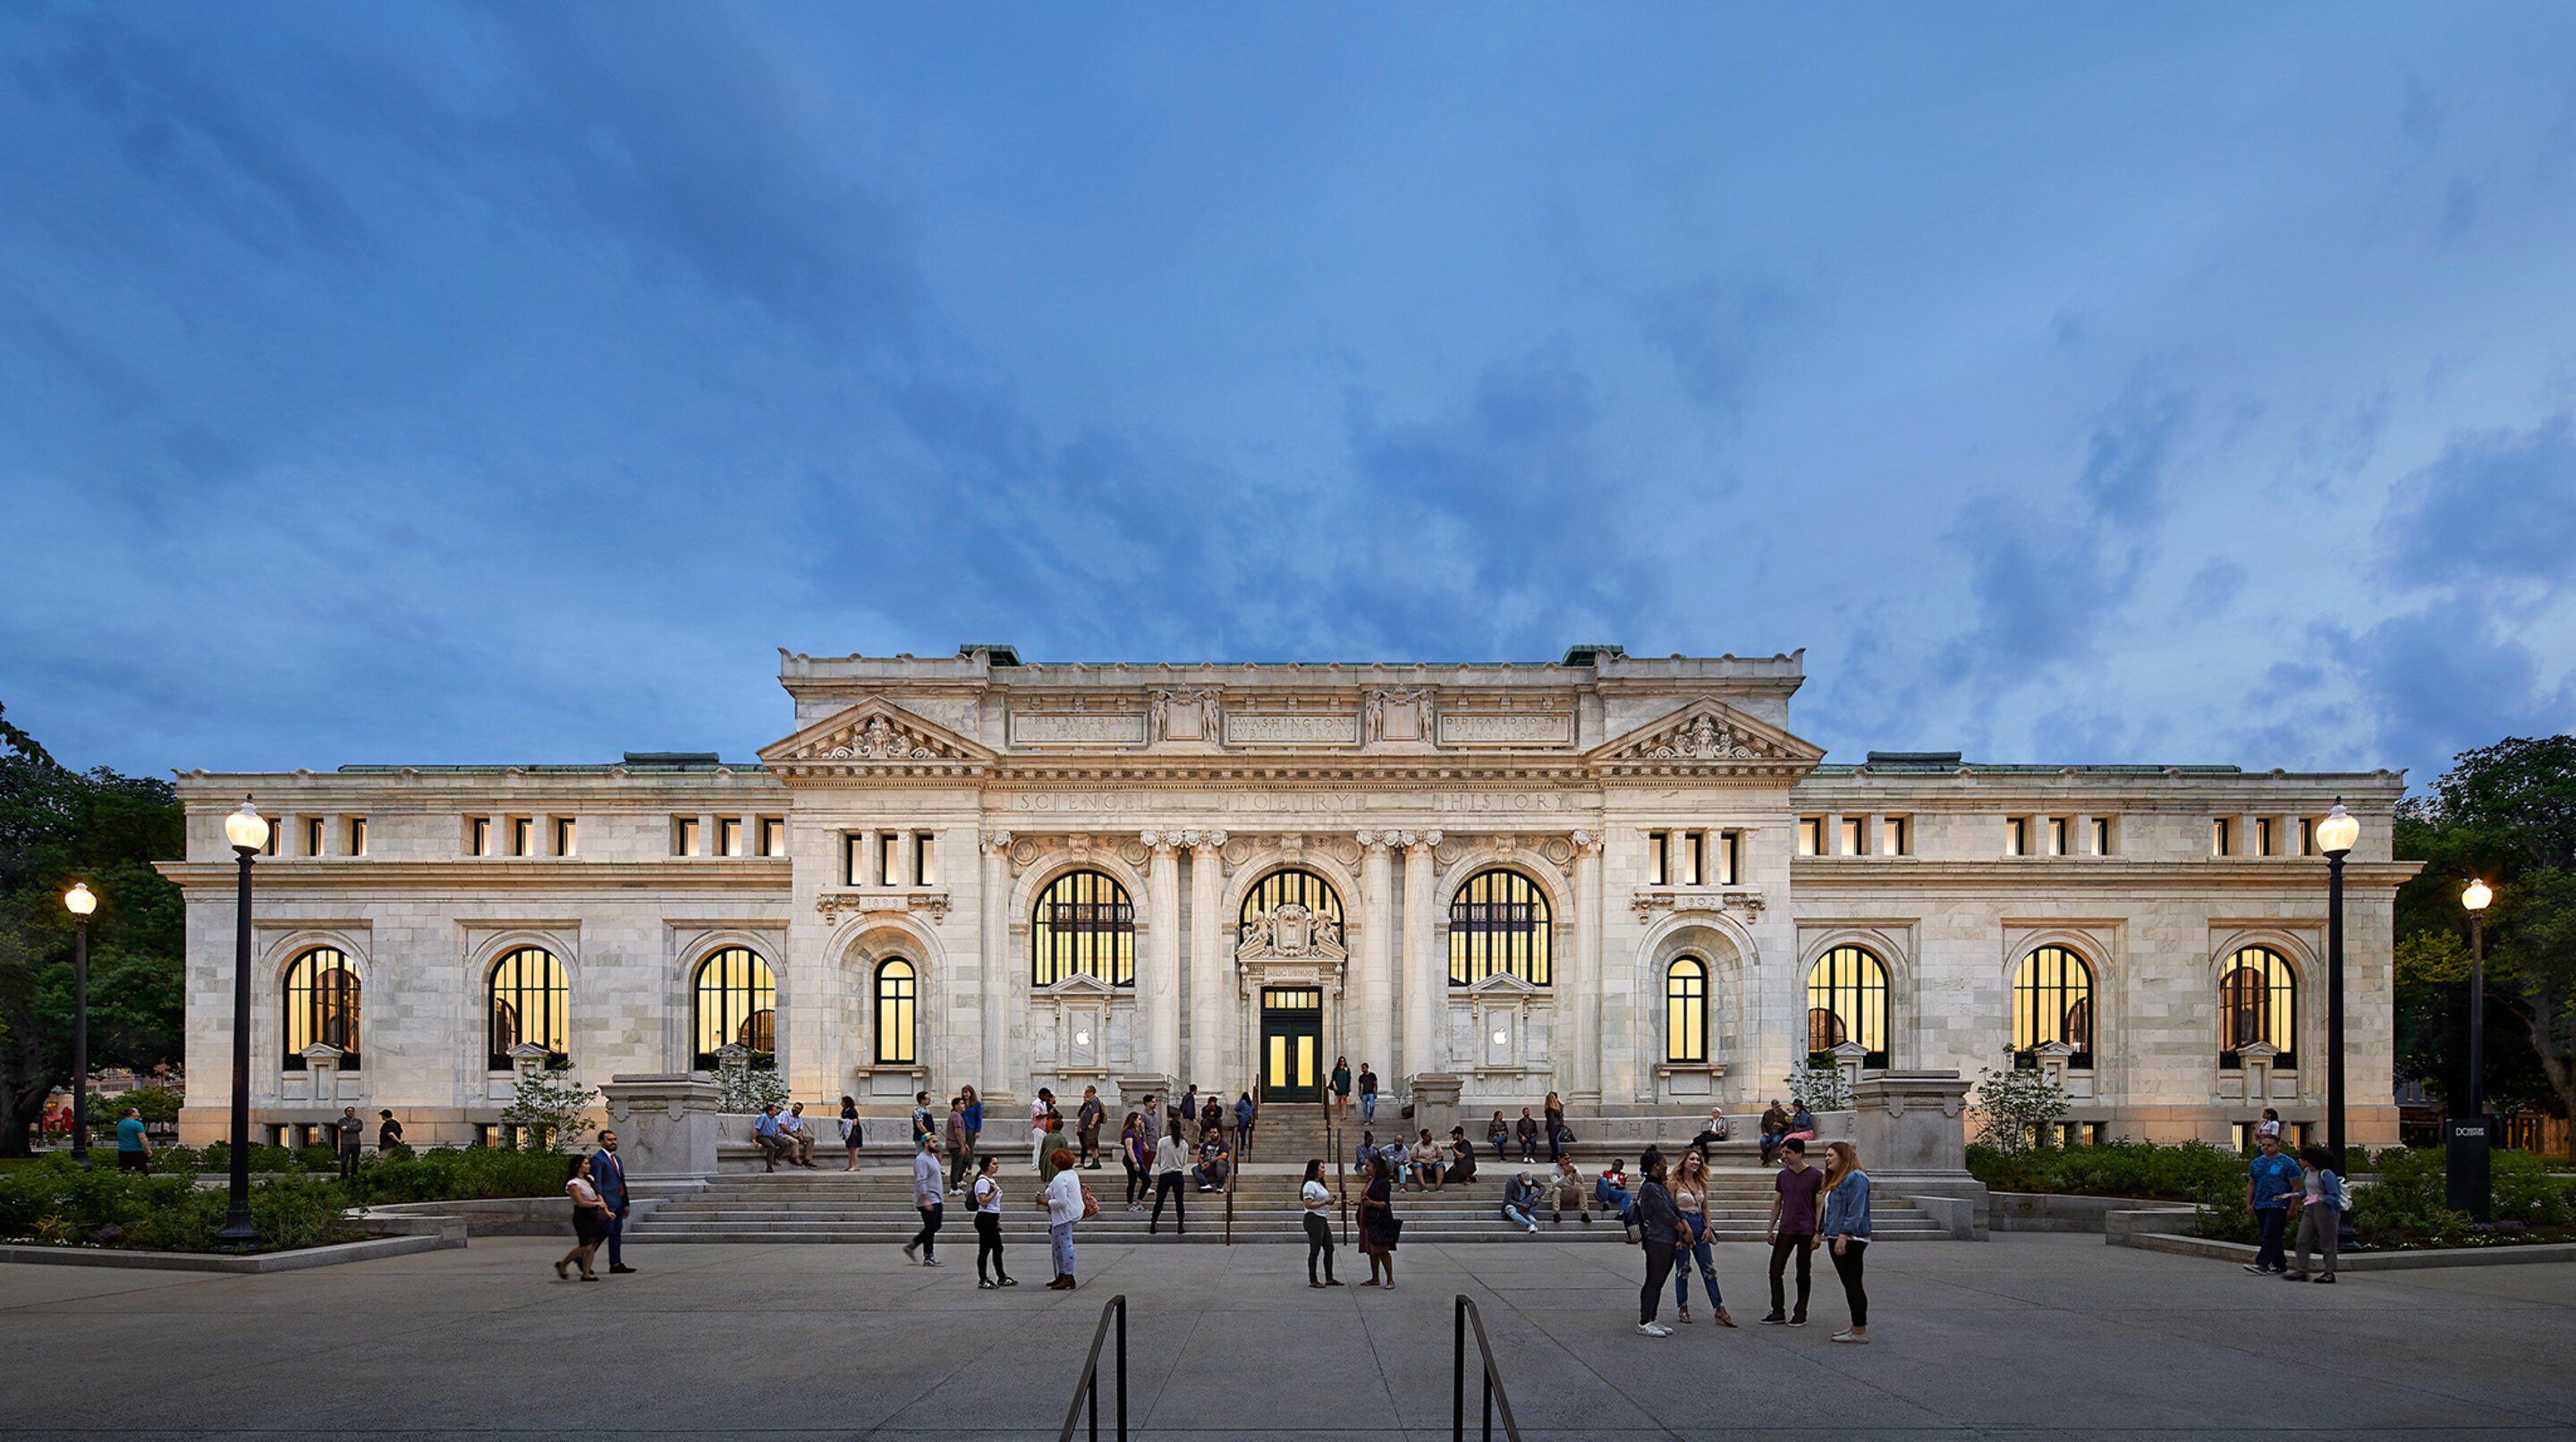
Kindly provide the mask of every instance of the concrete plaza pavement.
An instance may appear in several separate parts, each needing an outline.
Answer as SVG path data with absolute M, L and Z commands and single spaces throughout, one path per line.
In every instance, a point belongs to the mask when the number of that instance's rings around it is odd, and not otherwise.
M 1406 1247 L 1398 1292 L 1307 1289 L 1301 1247 L 1088 1247 L 1080 1292 L 1049 1294 L 1042 1248 L 1013 1247 L 1017 1290 L 975 1289 L 971 1237 L 951 1229 L 943 1269 L 916 1268 L 887 1246 L 637 1246 L 638 1275 L 559 1284 L 546 1269 L 562 1242 L 488 1238 L 461 1250 L 261 1277 L 0 1265 L 0 1437 L 594 1438 L 741 1435 L 780 1439 L 1053 1437 L 1103 1301 L 1130 1296 L 1130 1424 L 1162 1438 L 1445 1438 L 1449 1419 L 1452 1295 L 1478 1299 L 1525 1436 L 1555 1438 L 2187 1438 L 2311 1432 L 2417 1441 L 2576 1434 L 2576 1264 L 2374 1273 L 2326 1289 L 2251 1277 L 2229 1265 L 2103 1246 L 2095 1236 L 2029 1236 L 1885 1246 L 1870 1257 L 1874 1346 L 1829 1344 L 1846 1314 L 1828 1264 L 1818 1257 L 1813 1327 L 1753 1327 L 1765 1299 L 1761 1248 L 1721 1247 L 1721 1278 L 1742 1328 L 1724 1332 L 1700 1320 L 1659 1341 L 1633 1331 L 1642 1259 L 1633 1248 L 1488 1244 Z M 1366 1276 L 1362 1259 L 1343 1249 L 1345 1280 Z

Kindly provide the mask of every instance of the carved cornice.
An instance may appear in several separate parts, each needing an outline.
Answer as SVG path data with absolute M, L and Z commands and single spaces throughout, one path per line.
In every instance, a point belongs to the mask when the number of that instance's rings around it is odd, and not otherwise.
M 1632 894 L 1631 905 L 1642 921 L 1660 912 L 1734 914 L 1749 924 L 1760 920 L 1767 909 L 1767 897 L 1759 891 L 1745 890 L 1700 891 L 1669 888 L 1645 888 Z
M 832 892 L 817 897 L 815 910 L 827 923 L 843 915 L 866 916 L 883 914 L 902 915 L 925 912 L 934 923 L 944 920 L 950 908 L 950 895 L 946 892 L 906 892 L 892 893 Z

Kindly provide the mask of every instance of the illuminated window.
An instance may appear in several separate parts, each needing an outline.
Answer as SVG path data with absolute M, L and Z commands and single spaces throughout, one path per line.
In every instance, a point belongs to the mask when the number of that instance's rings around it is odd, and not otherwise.
M 367 853 L 368 830 L 366 817 L 352 817 L 347 819 L 347 855 L 354 857 L 364 857 Z
M 1869 1050 L 1863 1064 L 1882 1068 L 1887 1065 L 1887 972 L 1884 963 L 1872 952 L 1860 946 L 1841 946 L 1829 951 L 1811 967 L 1808 990 L 1810 1052 L 1822 1052 L 1847 1040 L 1857 1041 Z
M 1908 854 L 1908 818 L 1891 815 L 1882 819 L 1880 834 L 1880 853 L 1886 856 L 1902 856 Z
M 674 817 L 673 844 L 674 855 L 691 856 L 699 855 L 701 850 L 700 821 L 693 817 Z
M 1739 884 L 1741 839 L 1741 832 L 1730 831 L 1723 833 L 1719 857 L 1720 870 L 1716 880 L 1719 885 L 1730 886 Z
M 1099 870 L 1069 871 L 1051 880 L 1037 901 L 1031 924 L 1032 980 L 1038 986 L 1055 985 L 1079 973 L 1116 986 L 1134 985 L 1134 907 L 1120 882 Z
M 716 1053 L 727 1044 L 740 1044 L 759 1056 L 775 1053 L 776 988 L 771 966 L 756 953 L 745 947 L 728 947 L 712 954 L 697 968 L 693 990 L 694 1067 L 712 1070 L 720 1064 Z
M 2023 958 L 2015 972 L 2013 987 L 2012 1045 L 2016 1051 L 2028 1051 L 2048 1042 L 2062 1042 L 2072 1049 L 2069 1066 L 2089 1069 L 2092 1065 L 2093 976 L 2088 965 L 2080 956 L 2065 947 L 2043 946 Z
M 1839 855 L 1856 856 L 1864 853 L 1863 834 L 1863 821 L 1858 818 L 1845 818 L 1840 821 L 1839 838 Z
M 1797 854 L 1801 856 L 1816 856 L 1824 853 L 1824 823 L 1822 817 L 1803 817 L 1799 822 Z
M 478 857 L 491 855 L 491 824 L 489 818 L 477 817 L 468 821 L 468 850 L 470 855 Z
M 1456 892 L 1450 909 L 1449 979 L 1452 986 L 1471 984 L 1497 972 L 1506 972 L 1538 987 L 1552 984 L 1552 933 L 1550 909 L 1544 893 L 1530 878 L 1516 871 L 1494 867 L 1471 876 Z
M 535 824 L 532 817 L 517 817 L 510 820 L 510 833 L 511 855 L 515 857 L 527 857 L 535 854 Z
M 2047 818 L 2048 855 L 2064 856 L 2072 853 L 2069 843 L 2069 819 L 2064 817 Z
M 894 958 L 878 965 L 876 976 L 876 1020 L 875 1061 L 880 1064 L 912 1064 L 916 1059 L 915 1025 L 916 1013 L 916 976 L 911 962 Z
M 290 1071 L 305 1070 L 304 1048 L 321 1042 L 344 1051 L 340 1065 L 346 1071 L 360 1068 L 360 982 L 344 953 L 325 946 L 302 952 L 289 964 L 284 981 L 283 1068 Z
M 1666 1060 L 1673 1063 L 1698 1064 L 1708 1060 L 1708 974 L 1706 964 L 1697 957 L 1685 956 L 1673 960 L 1666 973 Z
M 2230 822 L 2225 818 L 2215 818 L 2212 823 L 2211 842 L 2211 855 L 2222 857 L 2231 855 L 2231 844 L 2232 840 Z
M 1330 883 L 1316 873 L 1300 869 L 1289 869 L 1271 873 L 1260 880 L 1246 897 L 1238 916 L 1238 928 L 1250 927 L 1260 918 L 1292 903 L 1302 905 L 1313 915 L 1332 922 L 1337 941 L 1344 918 L 1341 899 Z
M 2220 1063 L 2224 1069 L 2241 1066 L 2239 1048 L 2259 1042 L 2268 1043 L 2280 1052 L 2274 1065 L 2285 1070 L 2296 1070 L 2297 992 L 2296 976 L 2286 959 L 2267 947 L 2244 947 L 2231 956 L 2220 986 L 2221 1039 Z
M 554 849 L 556 855 L 569 857 L 577 854 L 577 824 L 574 817 L 557 817 L 554 821 Z
M 1668 861 L 1670 850 L 1670 833 L 1662 831 L 1648 832 L 1648 866 L 1647 885 L 1660 886 L 1668 884 Z
M 521 947 L 506 954 L 492 967 L 488 982 L 488 1069 L 498 1071 L 511 1069 L 510 1049 L 523 1043 L 546 1047 L 550 1067 L 568 1062 L 569 994 L 565 971 L 559 959 L 540 947 Z
M 913 881 L 916 886 L 927 887 L 934 885 L 935 874 L 933 860 L 934 833 L 922 832 L 914 835 L 914 870 Z
M 2027 818 L 2011 817 L 2006 819 L 2006 855 L 2016 857 L 2029 855 L 2029 831 Z
M 739 857 L 744 855 L 744 831 L 742 818 L 727 817 L 718 819 L 718 855 L 725 857 Z
M 765 817 L 759 820 L 759 854 L 764 857 L 779 857 L 785 855 L 785 825 L 783 818 Z

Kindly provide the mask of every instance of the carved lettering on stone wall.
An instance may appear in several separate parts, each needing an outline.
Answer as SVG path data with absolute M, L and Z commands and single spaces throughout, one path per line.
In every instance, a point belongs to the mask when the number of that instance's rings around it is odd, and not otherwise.
M 1223 814 L 1253 817 L 1293 815 L 1340 817 L 1370 812 L 1460 814 L 1563 813 L 1581 808 L 1584 798 L 1555 792 L 1527 791 L 1456 792 L 1248 791 L 1243 792 L 1202 790 L 1144 791 L 1065 790 L 997 793 L 992 804 L 995 812 L 1086 815 Z
M 1355 745 L 1359 739 L 1359 717 L 1350 713 L 1321 713 L 1309 714 L 1228 712 L 1223 719 L 1223 733 L 1226 744 L 1304 744 Z
M 1147 717 L 1140 713 L 1012 712 L 1009 733 L 1012 745 L 1104 744 L 1109 745 L 1142 745 L 1147 738 Z
M 1438 716 L 1438 741 L 1445 746 L 1570 746 L 1575 738 L 1575 724 L 1572 712 L 1443 713 Z

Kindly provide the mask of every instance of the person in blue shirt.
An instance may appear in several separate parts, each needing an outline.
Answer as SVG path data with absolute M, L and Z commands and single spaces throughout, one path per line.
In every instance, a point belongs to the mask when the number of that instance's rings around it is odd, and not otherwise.
M 151 1150 L 146 1127 L 137 1108 L 129 1107 L 116 1125 L 118 1164 L 121 1170 L 148 1171 Z
M 754 1137 L 762 1152 L 766 1170 L 773 1173 L 781 1156 L 792 1156 L 793 1143 L 788 1140 L 778 1123 L 778 1108 L 772 1104 L 765 1106 L 754 1124 Z
M 2292 1197 L 2300 1192 L 2305 1176 L 2297 1160 L 2282 1153 L 2278 1134 L 2265 1133 L 2258 1136 L 2258 1155 L 2250 1162 L 2246 1204 L 2258 1222 L 2261 1238 L 2255 1260 L 2243 1269 L 2259 1276 L 2287 1271 L 2284 1237 Z

